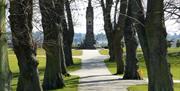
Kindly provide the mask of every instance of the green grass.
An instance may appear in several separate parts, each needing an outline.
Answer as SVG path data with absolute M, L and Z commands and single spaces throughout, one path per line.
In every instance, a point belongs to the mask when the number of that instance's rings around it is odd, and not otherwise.
M 82 50 L 73 49 L 72 51 L 72 55 L 75 56 L 81 56 L 82 54 Z
M 70 66 L 67 67 L 68 71 L 75 71 L 81 69 L 81 59 L 77 58 L 73 58 L 74 65 Z
M 109 71 L 113 74 L 117 73 L 116 72 L 116 63 L 111 61 L 108 60 L 110 59 L 107 59 L 104 61 Z
M 173 79 L 178 80 L 176 79 L 180 80 L 180 62 L 179 58 L 180 60 L 180 55 L 179 51 L 180 53 L 180 48 L 171 48 L 169 49 L 168 50 L 168 60 L 171 65 L 171 72 L 173 75 Z M 139 69 L 141 72 L 141 76 L 147 78 L 147 72 L 145 62 L 142 54 L 138 54 L 138 57 L 137 55 L 139 62 L 138 61 Z M 113 74 L 116 73 L 116 64 L 117 63 L 108 61 L 108 59 L 105 60 L 106 65 L 111 73 Z M 105 51 L 107 52 L 107 50 L 104 50 L 103 52 L 105 53 Z M 138 51 L 139 52 L 141 52 L 139 48 Z M 125 57 L 124 58 L 125 60 Z
M 180 57 L 180 54 L 173 53 L 175 54 L 171 55 L 173 54 L 168 54 L 168 58 L 167 56 L 168 60 L 168 61 L 171 65 L 171 72 L 173 76 L 173 79 L 177 80 L 178 78 L 180 81 L 180 59 L 179 61 Z M 147 72 L 145 62 L 143 56 L 144 55 L 138 55 L 139 63 L 138 63 L 140 71 L 141 69 L 142 75 L 142 76 L 147 77 Z
M 148 91 L 148 86 L 145 84 L 141 85 L 136 85 L 128 87 L 128 91 Z M 176 83 L 178 84 L 174 84 L 174 91 L 180 91 L 180 83 Z
M 99 50 L 100 54 L 104 55 L 108 55 L 109 54 L 109 50 L 107 49 L 102 49 L 104 50 Z
M 180 47 L 178 48 L 168 48 L 168 53 L 173 53 L 180 52 Z M 100 53 L 100 54 L 104 55 L 108 55 L 109 51 L 108 49 L 103 49 L 99 51 Z M 138 48 L 137 50 L 137 54 L 142 54 L 142 52 L 141 48 Z M 123 48 L 124 53 L 127 51 L 125 50 L 127 49 Z
M 18 79 L 19 73 L 19 71 L 17 59 L 12 50 L 13 49 L 9 49 L 8 51 L 9 55 L 8 58 L 9 56 L 9 65 L 11 70 L 13 74 L 12 85 L 13 91 L 17 90 L 16 89 Z M 54 91 L 77 91 L 77 85 L 79 81 L 79 77 L 77 76 L 73 76 L 69 77 L 64 77 L 64 82 L 65 80 L 66 87 L 64 87 L 63 89 L 51 90 Z M 40 80 L 42 84 L 44 73 L 46 62 L 45 60 L 46 58 L 44 54 L 45 54 L 44 50 L 40 49 L 38 49 L 38 53 L 37 57 L 39 64 L 38 66 L 40 79 Z M 73 60 L 75 64 L 75 65 L 67 67 L 68 71 L 75 71 L 81 68 L 81 59 L 75 58 Z
M 64 87 L 63 89 L 49 90 L 52 91 L 78 91 L 78 88 L 77 88 L 79 81 L 79 77 L 77 76 L 73 76 L 69 77 L 65 77 L 65 81 L 66 87 Z
M 75 56 L 81 56 L 82 54 L 82 50 L 72 49 L 72 55 Z M 44 56 L 45 54 L 45 50 L 41 48 L 39 48 L 38 47 L 37 52 L 38 55 L 36 56 Z M 14 55 L 14 52 L 12 48 L 9 48 L 8 51 L 9 56 L 10 55 Z

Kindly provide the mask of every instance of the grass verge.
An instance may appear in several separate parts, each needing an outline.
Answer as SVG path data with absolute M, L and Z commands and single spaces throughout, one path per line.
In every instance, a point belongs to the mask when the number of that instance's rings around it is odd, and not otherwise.
M 128 87 L 128 91 L 148 91 L 148 86 L 145 84 L 141 85 L 136 85 Z M 180 83 L 176 83 L 175 85 L 174 83 L 174 91 L 180 91 Z
M 82 54 L 82 50 L 72 49 L 72 55 L 75 56 L 81 56 Z M 45 50 L 41 48 L 39 48 L 37 49 L 37 53 L 38 55 L 36 56 L 45 56 Z M 12 48 L 9 48 L 8 51 L 9 56 L 10 55 L 14 55 L 14 52 Z
M 168 53 L 175 53 L 180 52 L 180 47 L 178 48 L 168 48 Z M 101 49 L 103 50 L 99 50 L 99 53 L 103 55 L 108 55 L 109 54 L 109 50 L 107 49 Z M 138 48 L 137 50 L 137 54 L 142 54 L 142 52 L 141 48 Z M 127 49 L 123 48 L 123 51 L 126 52 L 126 50 Z
M 75 56 L 81 56 L 82 54 L 82 50 L 73 49 L 72 51 L 72 55 Z
M 11 51 L 13 50 L 9 50 L 10 54 L 9 52 L 10 55 L 8 56 L 9 58 L 9 65 L 12 72 L 13 74 L 12 83 L 11 87 L 12 85 L 12 91 L 16 91 L 17 83 L 18 81 L 19 71 L 17 59 L 13 52 Z M 70 77 L 64 77 L 64 79 L 66 87 L 65 87 L 62 89 L 50 90 L 53 91 L 77 91 L 78 84 L 79 82 L 79 77 L 77 76 L 73 76 L 73 75 Z M 39 63 L 38 67 L 39 71 L 39 75 L 41 83 L 42 83 L 44 77 L 44 73 L 45 69 L 46 61 L 45 62 L 46 57 L 44 56 L 38 56 L 41 55 L 45 55 L 41 53 L 44 51 L 40 50 L 41 51 L 37 52 L 41 54 L 38 54 L 37 58 Z M 74 61 L 74 65 L 72 66 L 67 67 L 68 71 L 73 72 L 71 71 L 75 71 L 81 68 L 81 59 L 75 58 L 72 60 Z

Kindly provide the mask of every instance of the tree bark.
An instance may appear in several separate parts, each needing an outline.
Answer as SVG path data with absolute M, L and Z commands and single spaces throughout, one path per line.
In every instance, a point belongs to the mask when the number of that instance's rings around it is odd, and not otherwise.
M 67 14 L 68 26 L 68 31 L 69 29 L 68 34 L 68 45 L 66 45 L 70 48 L 68 48 L 69 60 L 70 61 L 66 61 L 66 65 L 69 66 L 75 64 L 73 63 L 72 52 L 72 46 L 74 35 L 74 26 L 72 16 L 70 5 L 70 4 L 69 0 L 66 0 L 65 5 Z
M 64 36 L 63 37 L 64 41 L 63 39 L 64 47 L 65 61 L 66 66 L 69 66 L 74 64 L 72 58 L 71 46 L 69 40 L 70 42 L 70 32 L 67 26 L 68 26 L 66 20 L 64 16 L 63 25 L 63 31 L 64 29 L 63 34 Z
M 62 73 L 66 76 L 67 75 L 68 77 L 69 73 L 67 71 L 66 66 L 69 66 L 73 64 L 73 61 L 69 59 L 72 59 L 70 57 L 72 57 L 72 55 L 70 56 L 70 52 L 68 51 L 72 49 L 69 47 L 68 40 L 69 39 L 68 36 L 69 35 L 67 25 L 65 18 L 65 16 L 64 12 L 62 12 L 63 14 L 62 18 L 63 17 L 62 23 L 63 33 L 62 37 L 63 35 L 63 40 L 62 38 L 63 42 L 62 43 L 64 44 L 61 44 L 62 48 L 61 47 L 62 52 L 61 55 L 65 56 L 61 59 L 63 60 L 62 63 Z
M 136 0 L 136 4 L 132 7 L 133 15 L 132 15 L 134 19 L 137 19 L 133 22 L 136 24 L 134 24 L 137 30 L 138 35 L 143 52 L 143 53 L 145 60 L 148 73 L 148 77 L 149 81 L 148 86 L 148 91 L 173 91 L 173 84 L 172 77 L 170 73 L 170 68 L 168 67 L 167 58 L 166 60 L 167 52 L 166 29 L 165 29 L 163 9 L 163 0 L 154 0 L 148 1 L 148 8 L 146 20 L 145 22 L 143 11 L 143 8 L 140 0 Z M 144 25 L 145 23 L 145 27 Z
M 136 56 L 136 52 L 138 44 L 137 42 L 135 29 L 132 24 L 133 24 L 131 19 L 130 18 L 126 18 L 126 22 L 124 32 L 124 36 L 126 48 L 126 60 L 125 73 L 123 77 L 123 79 L 142 79 L 139 74 L 137 70 L 138 70 L 138 64 L 137 66 L 138 60 Z M 132 15 L 131 12 L 132 14 L 131 7 L 135 4 L 131 2 L 133 1 L 131 0 L 129 0 L 128 5 L 128 10 L 127 15 L 128 17 L 132 17 Z
M 167 58 L 167 42 L 166 37 L 167 35 L 164 21 L 164 15 L 163 6 L 164 8 L 163 1 L 165 0 L 148 0 L 148 6 L 146 15 L 147 15 L 146 19 L 145 26 L 146 31 L 145 31 L 147 39 L 147 43 L 149 51 L 149 57 L 148 55 L 149 60 L 148 61 L 147 66 L 149 70 L 148 74 L 149 80 L 149 85 L 148 90 L 151 91 L 173 91 L 173 82 L 172 77 L 170 71 L 170 66 L 169 68 L 166 56 Z
M 43 83 L 43 89 L 47 90 L 60 88 L 64 87 L 64 83 L 62 75 L 62 67 L 64 59 L 63 50 L 62 51 L 63 47 L 62 45 L 63 43 L 63 30 L 62 25 L 63 19 L 64 5 L 64 1 L 62 0 L 55 1 L 53 0 L 49 1 L 45 0 L 40 0 L 39 2 L 40 6 L 40 10 L 42 15 L 42 22 L 44 34 L 44 40 L 43 47 L 46 51 L 46 66 Z
M 122 45 L 121 41 L 123 37 L 123 33 L 125 24 L 126 16 L 125 16 L 127 13 L 127 0 L 121 0 L 120 3 L 120 14 L 118 18 L 118 22 L 115 26 L 114 35 L 113 45 L 115 58 L 114 60 L 116 61 L 117 66 L 117 70 L 116 74 L 122 74 L 124 73 L 124 69 L 123 54 L 123 50 L 121 45 Z
M 6 19 L 5 11 L 6 7 L 5 2 L 5 0 L 1 0 L 0 3 L 0 91 L 9 91 L 11 90 L 10 86 L 11 74 L 9 66 L 8 57 L 8 50 L 7 52 L 8 46 L 7 41 L 6 28 L 5 17 Z
M 10 23 L 11 27 L 12 35 L 13 48 L 15 53 L 18 60 L 19 69 L 20 71 L 20 75 L 18 80 L 17 91 L 40 91 L 42 90 L 40 84 L 38 73 L 38 68 L 37 70 L 38 63 L 36 57 L 36 47 L 34 44 L 32 37 L 32 12 L 33 4 L 32 6 L 33 1 L 31 0 L 15 0 L 17 1 L 11 0 L 10 3 Z
M 103 11 L 104 23 L 104 28 L 105 32 L 108 42 L 109 54 L 110 58 L 109 61 L 114 61 L 114 54 L 113 49 L 114 51 L 113 46 L 113 41 L 112 43 L 113 39 L 113 27 L 111 21 L 111 10 L 113 3 L 113 1 L 111 0 L 106 0 L 106 4 L 105 6 L 104 0 L 101 0 L 101 6 Z

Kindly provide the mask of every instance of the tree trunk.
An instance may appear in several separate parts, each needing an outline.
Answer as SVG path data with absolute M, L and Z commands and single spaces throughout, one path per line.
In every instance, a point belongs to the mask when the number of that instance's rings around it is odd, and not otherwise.
M 172 77 L 170 71 L 170 66 L 169 68 L 166 56 L 167 58 L 167 42 L 166 37 L 167 35 L 164 21 L 163 0 L 148 0 L 147 16 L 146 18 L 145 27 L 146 31 L 145 31 L 147 39 L 147 44 L 149 49 L 149 53 L 148 57 L 149 59 L 147 65 L 147 66 L 149 70 L 148 74 L 149 80 L 149 86 L 148 90 L 151 91 L 173 91 L 173 84 Z
M 47 90 L 60 88 L 64 87 L 64 83 L 62 75 L 62 67 L 64 55 L 63 56 L 62 44 L 63 40 L 62 36 L 63 30 L 61 26 L 62 24 L 63 19 L 62 18 L 64 10 L 64 4 L 63 0 L 55 1 L 51 0 L 51 1 L 44 0 L 40 0 L 39 2 L 40 6 L 40 10 L 42 15 L 42 22 L 44 33 L 44 40 L 43 47 L 46 51 L 46 66 L 43 83 L 43 89 Z
M 64 41 L 63 39 L 64 47 L 65 61 L 66 66 L 69 66 L 74 64 L 72 58 L 71 46 L 69 40 L 70 42 L 70 32 L 68 28 L 67 27 L 67 23 L 65 19 L 65 16 L 64 18 L 63 22 L 63 26 L 62 26 L 64 31 L 63 32 L 64 37 L 63 35 L 63 37 Z
M 115 60 L 117 67 L 116 66 L 117 69 L 115 75 L 119 74 L 123 74 L 124 73 L 124 69 L 123 54 L 123 50 L 121 44 L 122 36 L 124 35 L 119 35 L 123 32 L 120 33 L 120 30 L 115 30 L 113 44 L 114 42 L 113 47 L 114 45 L 113 49 L 114 47 L 114 51 L 113 51 L 115 56 L 114 60 Z M 122 29 L 121 31 L 123 31 Z
M 166 60 L 167 52 L 167 46 L 166 35 L 166 31 L 164 23 L 163 4 L 163 0 L 154 0 L 148 1 L 148 10 L 147 14 L 146 23 L 144 17 L 142 4 L 140 0 L 136 0 L 136 1 L 133 7 L 132 6 L 133 15 L 132 15 L 134 19 L 138 20 L 139 21 L 135 21 L 135 26 L 137 30 L 138 35 L 143 52 L 144 57 L 146 62 L 146 66 L 147 68 L 149 81 L 148 88 L 149 91 L 173 91 L 173 83 L 172 78 L 170 72 L 170 68 L 168 67 L 167 58 Z M 145 23 L 145 28 L 144 26 Z
M 112 29 L 107 28 L 107 26 L 105 25 L 113 26 L 110 24 L 106 24 L 104 25 L 105 27 L 105 32 L 107 39 L 108 43 L 109 55 L 110 56 L 109 61 L 115 61 L 114 55 L 115 57 L 115 55 L 113 51 L 114 51 L 113 44 L 113 34 Z
M 137 42 L 135 29 L 134 28 L 132 24 L 132 20 L 130 18 L 126 18 L 126 22 L 124 32 L 124 36 L 126 48 L 126 60 L 125 73 L 123 77 L 123 79 L 142 79 L 139 74 L 137 70 L 138 70 L 138 65 L 137 67 L 138 59 L 136 57 L 136 52 L 138 44 Z M 132 15 L 131 16 L 132 10 L 131 12 L 131 7 L 133 4 L 132 5 L 132 0 L 129 0 L 128 5 L 128 11 L 127 15 L 131 17 Z
M 137 35 L 138 33 L 138 38 L 140 42 L 141 47 L 143 52 L 144 57 L 146 62 L 145 61 L 146 65 L 147 65 L 149 59 L 148 58 L 149 53 L 148 55 L 148 49 L 147 40 L 145 32 L 145 25 L 144 27 L 145 23 L 145 20 L 144 11 L 141 0 L 130 0 L 131 6 L 132 18 L 134 18 L 132 22 L 133 22 L 133 27 L 137 28 L 136 29 Z M 147 70 L 149 70 L 148 67 L 147 68 Z
M 9 91 L 11 90 L 10 86 L 11 74 L 9 66 L 8 57 L 8 50 L 7 52 L 8 46 L 7 41 L 6 28 L 5 17 L 6 19 L 5 12 L 6 7 L 5 4 L 5 0 L 1 0 L 0 3 L 0 91 Z
M 12 36 L 13 48 L 15 53 L 18 60 L 19 69 L 20 71 L 20 75 L 18 81 L 17 91 L 40 91 L 42 90 L 40 84 L 38 73 L 38 68 L 37 70 L 38 63 L 36 59 L 36 47 L 32 39 L 32 9 L 33 7 L 32 2 L 33 4 L 32 0 L 15 0 L 17 1 L 11 0 L 10 5 L 10 23 L 12 32 Z
M 115 57 L 114 61 L 115 59 L 117 66 L 117 73 L 115 74 L 122 74 L 124 73 L 124 69 L 123 56 L 123 50 L 121 45 L 122 45 L 121 41 L 123 37 L 123 33 L 125 24 L 126 16 L 125 16 L 127 13 L 127 0 L 121 0 L 120 5 L 120 12 L 119 12 L 120 14 L 118 18 L 118 22 L 115 26 L 113 42 L 113 45 Z
M 109 53 L 110 59 L 108 60 L 113 61 L 114 61 L 114 57 L 113 46 L 113 41 L 112 43 L 113 39 L 113 29 L 111 21 L 111 10 L 113 2 L 112 0 L 106 0 L 106 4 L 105 6 L 104 0 L 101 0 L 101 6 L 103 11 L 104 23 L 104 28 L 108 43 Z
M 68 36 L 69 34 L 68 39 L 68 45 L 66 46 L 70 47 L 68 49 L 69 58 L 70 62 L 69 60 L 70 65 L 71 65 L 75 64 L 73 63 L 72 52 L 72 46 L 74 35 L 74 26 L 72 16 L 70 5 L 70 4 L 69 0 L 66 0 L 65 5 L 67 14 L 68 24 L 69 29 Z M 68 64 L 68 63 L 67 62 L 67 64 Z
M 68 41 L 69 37 L 68 39 L 68 34 L 67 23 L 66 22 L 64 13 L 62 11 L 63 15 L 63 18 L 64 16 L 62 25 L 63 29 L 63 33 L 62 37 L 63 35 L 62 42 L 64 44 L 61 44 L 62 49 L 61 47 L 62 52 L 61 55 L 65 56 L 63 57 L 62 58 L 63 62 L 62 60 L 63 64 L 62 62 L 62 72 L 65 76 L 68 75 L 69 75 L 69 74 L 66 69 L 66 66 L 69 66 L 73 64 L 73 61 L 70 61 L 70 57 L 73 57 L 71 56 L 70 55 L 69 50 L 71 50 L 71 48 L 69 48 Z

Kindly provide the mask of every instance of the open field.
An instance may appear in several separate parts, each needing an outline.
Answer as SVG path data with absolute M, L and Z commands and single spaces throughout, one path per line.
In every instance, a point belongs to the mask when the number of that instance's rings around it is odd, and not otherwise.
M 13 74 L 12 83 L 12 87 L 13 91 L 17 90 L 16 89 L 18 79 L 19 73 L 18 63 L 15 54 L 14 56 L 14 51 L 13 53 L 12 49 L 10 49 L 8 50 L 9 56 L 8 55 L 9 59 L 9 65 L 11 70 Z M 64 77 L 65 83 L 66 85 L 67 86 L 62 89 L 52 90 L 53 91 L 77 91 L 77 85 L 79 81 L 79 77 L 77 76 L 73 76 L 69 77 Z M 43 80 L 45 67 L 46 63 L 45 59 L 46 59 L 44 50 L 40 49 L 39 48 L 37 52 L 38 52 L 37 58 L 39 63 L 39 65 L 38 65 L 40 80 L 42 84 L 42 82 Z M 81 59 L 76 58 L 72 59 L 74 60 L 75 65 L 67 67 L 68 71 L 74 71 L 80 69 L 81 65 Z M 78 52 L 74 52 L 74 53 L 78 53 L 79 51 Z M 77 50 L 72 50 L 75 51 Z M 78 54 L 73 54 L 76 55 Z

